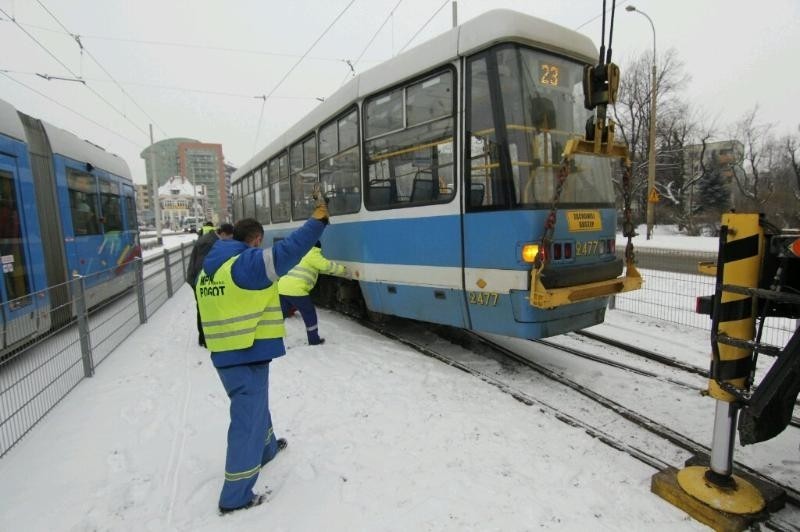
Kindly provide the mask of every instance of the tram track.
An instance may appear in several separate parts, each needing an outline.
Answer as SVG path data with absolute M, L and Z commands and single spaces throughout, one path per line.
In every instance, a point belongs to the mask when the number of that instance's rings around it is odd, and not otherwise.
M 710 378 L 709 372 L 700 368 L 648 350 L 613 339 L 585 331 L 577 331 L 568 335 L 588 338 L 599 343 L 610 346 L 641 357 L 684 372 L 698 375 L 707 379 Z M 660 379 L 702 393 L 706 393 L 707 387 L 699 387 L 648 371 L 578 350 L 574 348 L 558 344 L 545 340 L 538 340 L 539 343 L 568 352 L 573 355 L 629 371 L 633 373 Z M 788 425 L 800 429 L 800 417 L 792 416 Z M 794 404 L 800 407 L 800 399 Z
M 594 340 L 603 344 L 609 345 L 658 363 L 690 373 L 699 375 L 707 379 L 710 377 L 708 370 L 703 368 L 682 362 L 671 357 L 663 355 L 635 346 L 613 339 L 583 330 L 571 333 L 571 335 L 579 336 Z
M 535 406 L 547 412 L 568 425 L 579 428 L 613 448 L 625 453 L 659 471 L 667 467 L 682 468 L 686 461 L 679 458 L 671 451 L 664 452 L 662 448 L 642 438 L 627 438 L 628 440 L 604 429 L 601 424 L 586 420 L 570 413 L 550 400 L 544 399 L 539 394 L 524 390 L 510 381 L 481 369 L 480 364 L 458 359 L 401 332 L 393 331 L 386 327 L 367 324 L 370 328 L 383 335 L 410 347 L 417 351 L 475 376 L 528 405 Z M 447 328 L 438 328 L 435 334 L 479 356 L 491 352 L 496 359 L 503 359 L 532 371 L 551 381 L 576 393 L 583 398 L 644 431 L 691 457 L 709 457 L 710 449 L 704 445 L 573 380 L 524 356 L 479 335 L 466 331 Z M 777 480 L 737 461 L 734 465 L 734 469 L 768 484 L 779 487 L 785 491 L 787 504 L 800 509 L 800 490 L 782 484 Z M 649 378 L 659 378 L 674 385 L 691 388 L 691 385 L 663 378 L 652 372 L 643 371 L 636 373 Z M 762 525 L 778 530 L 794 529 L 780 519 L 774 522 L 771 518 Z M 617 365 L 617 370 L 630 371 L 625 365 Z M 565 350 L 560 345 L 546 345 L 553 349 Z M 595 362 L 606 363 L 605 359 L 598 357 Z M 661 453 L 653 452 L 653 448 L 661 449 Z

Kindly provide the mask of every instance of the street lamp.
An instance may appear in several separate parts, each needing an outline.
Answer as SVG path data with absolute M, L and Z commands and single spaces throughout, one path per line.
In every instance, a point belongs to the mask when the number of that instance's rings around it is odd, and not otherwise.
M 646 239 L 651 239 L 653 230 L 655 205 L 658 201 L 658 197 L 655 188 L 655 148 L 656 114 L 657 84 L 656 53 L 656 34 L 654 25 L 652 19 L 644 12 L 631 5 L 627 5 L 625 9 L 629 12 L 636 12 L 646 17 L 651 26 L 653 34 L 653 48 L 652 71 L 650 123 L 649 134 L 648 181 L 647 205 L 646 216 L 647 228 Z

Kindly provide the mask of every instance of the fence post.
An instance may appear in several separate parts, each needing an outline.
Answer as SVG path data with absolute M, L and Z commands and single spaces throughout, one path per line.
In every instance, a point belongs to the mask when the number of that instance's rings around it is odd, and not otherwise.
M 164 252 L 165 273 L 166 279 L 166 285 L 168 298 L 171 298 L 173 294 L 172 282 L 171 277 L 171 268 L 170 263 L 169 252 L 165 247 Z
M 143 264 L 143 259 L 140 257 L 136 259 L 134 268 L 135 272 L 135 279 L 139 314 L 140 324 L 143 324 L 147 322 L 146 304 L 144 287 Z
M 610 310 L 614 310 L 616 307 L 616 297 L 615 295 L 611 295 L 608 300 L 607 308 Z
M 92 377 L 94 373 L 94 367 L 92 355 L 89 325 L 88 318 L 88 311 L 85 298 L 85 284 L 83 276 L 79 275 L 73 278 L 73 286 L 75 286 L 75 299 L 77 319 L 83 364 L 85 377 Z
M 187 269 L 185 263 L 185 257 L 184 250 L 185 242 L 181 242 L 181 263 L 182 273 L 184 278 L 184 282 L 187 281 L 186 277 L 186 273 Z

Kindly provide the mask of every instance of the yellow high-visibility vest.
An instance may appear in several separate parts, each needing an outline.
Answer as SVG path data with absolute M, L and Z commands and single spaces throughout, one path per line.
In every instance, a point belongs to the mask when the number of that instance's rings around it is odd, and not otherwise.
M 250 290 L 238 287 L 232 280 L 232 266 L 238 255 L 228 260 L 215 273 L 212 279 L 202 270 L 195 289 L 207 348 L 214 353 L 248 348 L 252 346 L 255 340 L 263 339 L 282 338 L 285 333 L 277 283 L 273 283 L 270 287 L 258 290 Z
M 344 273 L 345 267 L 327 259 L 322 254 L 321 249 L 317 247 L 313 247 L 301 260 L 300 262 L 278 281 L 279 291 L 281 295 L 292 296 L 301 296 L 308 295 L 316 283 L 318 278 L 318 273 L 323 273 L 333 275 L 340 275 Z

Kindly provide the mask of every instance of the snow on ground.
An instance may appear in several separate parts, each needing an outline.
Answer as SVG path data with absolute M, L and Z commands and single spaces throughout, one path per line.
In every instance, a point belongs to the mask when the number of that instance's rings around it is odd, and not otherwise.
M 676 226 L 672 225 L 661 226 L 657 225 L 653 227 L 653 234 L 650 240 L 646 240 L 646 225 L 639 225 L 636 230 L 637 235 L 633 239 L 634 248 L 646 248 L 669 249 L 692 251 L 705 251 L 714 252 L 718 251 L 719 239 L 716 237 L 694 236 L 689 236 L 678 231 Z M 624 246 L 627 241 L 619 232 L 616 239 L 617 246 Z
M 276 432 L 289 440 L 289 448 L 263 470 L 255 487 L 270 494 L 265 505 L 220 518 L 215 510 L 223 476 L 228 400 L 205 351 L 196 345 L 193 297 L 186 285 L 98 368 L 95 377 L 83 382 L 0 462 L 0 530 L 50 531 L 57 530 L 215 531 L 244 530 L 312 531 L 471 530 L 696 530 L 704 528 L 648 490 L 653 470 L 537 409 L 520 403 L 489 384 L 386 339 L 337 314 L 321 311 L 321 331 L 328 341 L 322 346 L 306 346 L 300 319 L 287 320 L 288 355 L 271 364 L 271 403 Z

